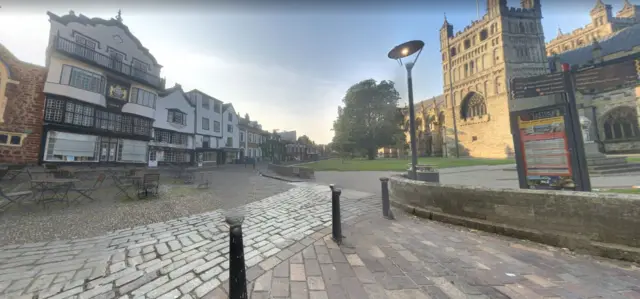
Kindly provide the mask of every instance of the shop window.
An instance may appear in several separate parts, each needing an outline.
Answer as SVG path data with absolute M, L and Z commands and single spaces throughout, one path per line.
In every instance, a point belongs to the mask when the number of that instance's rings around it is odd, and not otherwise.
M 44 160 L 47 161 L 74 162 L 97 162 L 98 160 L 99 136 L 76 134 L 63 132 L 49 131 L 47 140 L 45 145 L 46 151 Z
M 126 139 L 119 139 L 118 156 L 118 162 L 147 162 L 147 143 L 143 141 L 128 140 Z

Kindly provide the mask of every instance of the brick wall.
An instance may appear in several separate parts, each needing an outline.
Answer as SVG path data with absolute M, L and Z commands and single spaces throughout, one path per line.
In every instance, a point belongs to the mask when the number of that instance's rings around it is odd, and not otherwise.
M 43 92 L 44 82 L 46 78 L 46 68 L 26 63 L 19 60 L 6 48 L 0 44 L 0 61 L 9 72 L 9 82 L 0 82 L 1 85 L 7 83 L 4 96 L 7 100 L 0 126 L 0 131 L 14 133 L 23 133 L 27 137 L 23 139 L 22 146 L 7 146 L 0 145 L 0 163 L 34 164 L 38 162 L 43 124 L 44 96 Z

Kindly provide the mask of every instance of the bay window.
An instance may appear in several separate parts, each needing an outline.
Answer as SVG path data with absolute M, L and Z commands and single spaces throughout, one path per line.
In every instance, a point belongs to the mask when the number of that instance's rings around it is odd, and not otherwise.
M 156 109 L 155 108 L 157 95 L 156 94 L 146 90 L 134 87 L 133 87 L 131 91 L 129 102 Z

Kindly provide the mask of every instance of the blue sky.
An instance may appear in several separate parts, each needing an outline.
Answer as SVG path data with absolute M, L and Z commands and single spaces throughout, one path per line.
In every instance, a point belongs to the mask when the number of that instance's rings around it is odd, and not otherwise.
M 345 91 L 353 84 L 368 78 L 394 80 L 405 104 L 406 92 L 405 70 L 385 56 L 392 47 L 407 40 L 418 39 L 425 41 L 426 46 L 414 70 L 414 89 L 416 102 L 442 93 L 442 80 L 439 46 L 439 32 L 445 12 L 456 33 L 477 18 L 475 0 L 447 1 L 443 4 L 414 0 L 393 2 L 384 6 L 378 2 L 353 2 L 348 5 L 301 6 L 293 9 L 290 2 L 278 2 L 271 6 L 252 7 L 248 6 L 225 7 L 215 4 L 207 5 L 186 1 L 180 6 L 127 5 L 83 6 L 76 2 L 70 7 L 33 5 L 26 7 L 17 1 L 2 4 L 0 11 L 0 41 L 19 58 L 28 62 L 44 65 L 49 23 L 46 10 L 62 15 L 71 10 L 92 17 L 110 18 L 116 15 L 118 8 L 122 9 L 124 22 L 164 67 L 162 74 L 171 86 L 177 81 L 186 89 L 197 88 L 225 102 L 231 102 L 242 115 L 248 113 L 266 129 L 297 130 L 299 135 L 306 134 L 319 143 L 329 143 L 334 133 L 330 130 Z M 543 24 L 547 41 L 555 37 L 559 25 L 565 33 L 589 23 L 589 12 L 595 1 L 542 1 Z M 621 0 L 613 4 L 615 13 L 623 6 Z M 480 1 L 481 16 L 485 10 L 485 1 Z M 519 1 L 509 0 L 509 6 L 519 6 Z

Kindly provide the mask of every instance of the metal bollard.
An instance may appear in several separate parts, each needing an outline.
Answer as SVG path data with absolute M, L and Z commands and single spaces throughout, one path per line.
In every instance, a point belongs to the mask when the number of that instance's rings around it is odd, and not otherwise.
M 333 183 L 330 187 L 332 192 L 332 237 L 334 241 L 338 244 L 342 244 L 341 216 L 340 213 L 340 200 L 341 190 L 334 187 Z
M 383 217 L 387 219 L 394 219 L 393 215 L 390 208 L 389 192 L 388 185 L 389 178 L 383 177 L 381 178 L 380 179 L 381 183 L 382 195 L 382 209 Z
M 229 258 L 229 299 L 248 299 L 244 254 L 242 230 L 241 226 L 244 218 L 241 216 L 227 216 L 226 221 L 229 225 L 230 229 Z

